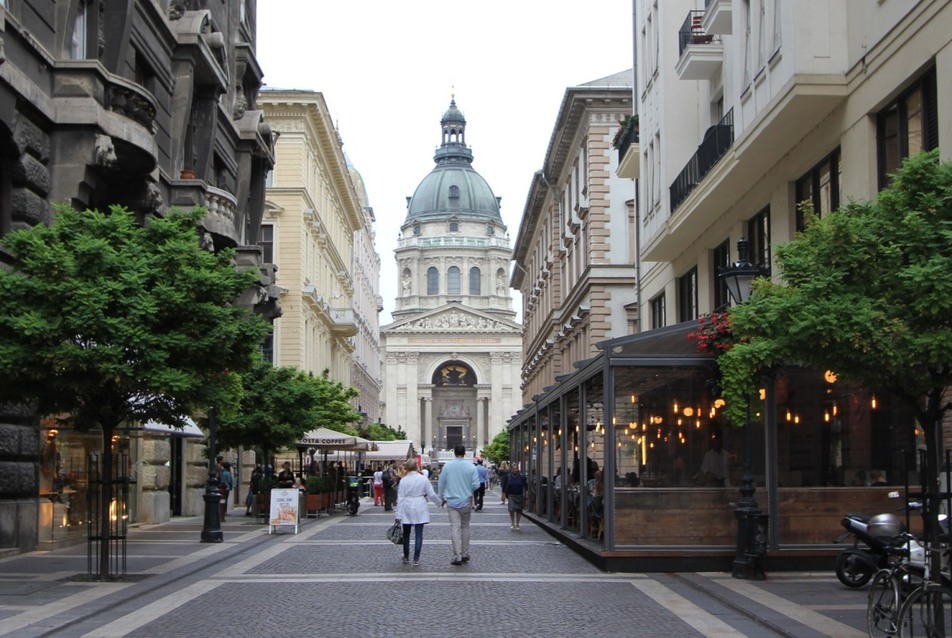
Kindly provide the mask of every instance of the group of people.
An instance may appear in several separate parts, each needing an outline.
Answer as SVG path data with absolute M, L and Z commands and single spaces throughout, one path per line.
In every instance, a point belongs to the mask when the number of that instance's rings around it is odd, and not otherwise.
M 428 501 L 448 511 L 452 552 L 451 565 L 460 566 L 470 561 L 470 525 L 472 512 L 482 510 L 485 491 L 489 482 L 487 470 L 479 459 L 476 463 L 465 460 L 465 446 L 455 446 L 453 460 L 445 464 L 440 472 L 435 490 L 429 478 L 422 474 L 415 459 L 410 459 L 403 464 L 404 472 L 397 485 L 395 519 L 403 526 L 403 563 L 409 563 L 411 559 L 410 547 L 411 531 L 413 536 L 412 563 L 418 567 L 422 550 L 424 526 L 430 522 Z M 508 502 L 512 530 L 518 530 L 528 485 L 516 465 L 506 471 L 501 501 Z

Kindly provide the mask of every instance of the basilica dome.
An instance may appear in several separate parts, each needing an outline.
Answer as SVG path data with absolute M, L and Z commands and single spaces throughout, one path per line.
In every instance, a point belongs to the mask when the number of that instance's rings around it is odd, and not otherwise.
M 454 217 L 487 219 L 502 223 L 499 202 L 484 178 L 472 168 L 473 155 L 465 143 L 465 119 L 453 99 L 448 110 L 444 113 L 441 122 L 443 142 L 434 155 L 435 167 L 420 183 L 408 203 L 406 225 L 418 221 L 432 221 Z

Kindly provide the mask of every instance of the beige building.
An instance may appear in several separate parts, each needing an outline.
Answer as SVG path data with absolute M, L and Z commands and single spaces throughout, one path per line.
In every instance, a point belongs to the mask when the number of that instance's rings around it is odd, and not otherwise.
M 353 279 L 354 285 L 354 315 L 357 332 L 354 338 L 353 367 L 351 385 L 359 391 L 356 408 L 366 415 L 367 421 L 377 421 L 382 418 L 381 401 L 382 389 L 380 335 L 380 313 L 383 309 L 383 301 L 380 292 L 380 275 L 381 261 L 376 249 L 375 214 L 369 204 L 363 180 L 359 173 L 351 166 L 351 173 L 364 214 L 364 222 L 354 237 Z
M 473 155 L 465 140 L 465 119 L 453 100 L 441 119 L 442 141 L 434 156 L 435 166 L 408 200 L 407 213 L 395 253 L 400 290 L 393 313 L 394 321 L 380 330 L 384 360 L 385 425 L 403 429 L 419 451 L 441 460 L 452 458 L 452 448 L 459 444 L 476 453 L 504 429 L 507 419 L 520 407 L 519 372 L 521 361 L 522 327 L 515 320 L 508 280 L 511 255 L 507 230 L 500 215 L 500 203 L 485 180 L 472 167 Z
M 566 89 L 542 168 L 532 180 L 513 253 L 516 264 L 510 284 L 522 293 L 525 334 L 522 380 L 522 403 L 528 404 L 560 375 L 573 371 L 574 363 L 597 355 L 596 343 L 633 331 L 637 313 L 635 294 L 636 259 L 634 218 L 635 182 L 616 176 L 617 153 L 611 146 L 621 120 L 632 112 L 632 74 L 631 70 Z
M 356 187 L 342 149 L 342 143 L 321 93 L 289 90 L 266 90 L 261 92 L 259 103 L 279 135 L 275 151 L 275 167 L 268 185 L 265 212 L 261 234 L 266 260 L 277 264 L 277 282 L 282 290 L 282 316 L 274 322 L 273 359 L 276 366 L 291 366 L 317 374 L 329 369 L 331 379 L 351 386 L 358 326 L 355 314 L 355 291 L 354 268 L 355 238 L 366 229 L 367 212 Z M 361 253 L 366 255 L 367 247 L 361 238 Z

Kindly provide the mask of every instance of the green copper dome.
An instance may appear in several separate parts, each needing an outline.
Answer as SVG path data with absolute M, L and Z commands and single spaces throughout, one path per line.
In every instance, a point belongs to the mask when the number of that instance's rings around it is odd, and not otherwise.
M 435 167 L 421 182 L 408 202 L 407 223 L 453 217 L 481 217 L 501 222 L 499 202 L 486 181 L 472 167 L 473 152 L 465 145 L 465 119 L 457 107 L 454 99 L 441 119 L 443 142 L 434 155 Z

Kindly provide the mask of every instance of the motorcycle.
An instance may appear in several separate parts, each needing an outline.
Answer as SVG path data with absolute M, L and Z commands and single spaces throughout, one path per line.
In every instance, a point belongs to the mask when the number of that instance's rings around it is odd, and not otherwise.
M 867 584 L 875 572 L 887 566 L 890 554 L 887 550 L 893 546 L 894 540 L 904 532 L 905 528 L 895 514 L 885 513 L 872 516 L 851 513 L 847 513 L 840 522 L 846 531 L 833 541 L 841 544 L 852 535 L 853 545 L 845 549 L 836 557 L 835 572 L 839 581 L 848 587 L 859 588 Z M 921 553 L 924 560 L 924 550 L 918 542 L 909 540 L 910 545 L 920 545 L 915 550 L 910 546 L 910 554 L 917 555 Z
M 359 493 L 360 489 L 360 477 L 356 476 L 348 476 L 347 492 L 346 507 L 349 514 L 353 516 L 357 514 L 360 504 L 360 497 Z
M 847 530 L 833 541 L 840 543 L 853 536 L 853 545 L 845 549 L 836 557 L 835 572 L 839 581 L 848 587 L 857 588 L 865 586 L 876 571 L 887 566 L 890 555 L 896 555 L 899 548 L 912 567 L 922 569 L 925 563 L 925 548 L 922 542 L 908 533 L 898 517 L 890 513 L 883 513 L 872 516 L 847 513 L 840 523 Z M 940 538 L 949 539 L 949 520 L 946 514 L 938 514 Z M 912 501 L 905 508 L 915 511 L 922 509 L 922 502 Z M 949 554 L 943 550 L 942 570 L 948 572 Z M 892 492 L 889 498 L 898 498 L 898 493 Z

